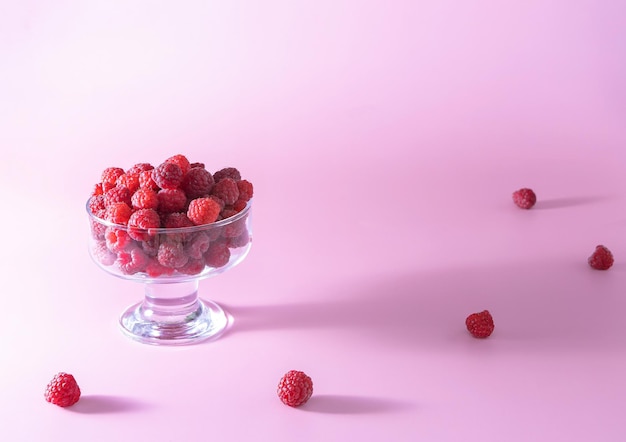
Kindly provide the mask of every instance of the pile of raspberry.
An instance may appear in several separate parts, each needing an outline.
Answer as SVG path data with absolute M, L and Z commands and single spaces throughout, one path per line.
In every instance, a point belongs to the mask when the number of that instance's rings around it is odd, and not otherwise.
M 176 272 L 189 275 L 199 274 L 207 267 L 222 267 L 230 261 L 231 249 L 246 246 L 250 240 L 246 223 L 247 214 L 237 217 L 248 205 L 253 195 L 253 184 L 242 178 L 239 170 L 233 167 L 224 168 L 212 173 L 208 171 L 203 163 L 191 163 L 182 153 L 168 158 L 156 167 L 148 163 L 138 163 L 126 170 L 118 167 L 108 167 L 102 172 L 101 179 L 94 187 L 88 203 L 89 209 L 96 219 L 92 219 L 91 228 L 93 238 L 92 255 L 104 266 L 116 265 L 122 273 L 130 275 L 142 272 L 151 277 L 168 276 Z M 159 228 L 176 229 L 197 226 L 207 226 L 203 228 L 164 232 L 154 230 Z M 210 224 L 234 217 L 231 223 Z

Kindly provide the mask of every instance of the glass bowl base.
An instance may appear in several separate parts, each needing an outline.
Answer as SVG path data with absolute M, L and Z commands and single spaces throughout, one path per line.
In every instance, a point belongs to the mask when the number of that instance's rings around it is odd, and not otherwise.
M 182 314 L 174 314 L 164 315 L 160 312 L 153 310 L 147 302 L 141 302 L 130 307 L 121 315 L 119 322 L 122 332 L 131 339 L 147 344 L 158 345 L 188 345 L 217 338 L 226 330 L 229 324 L 229 318 L 226 312 L 217 304 L 211 301 L 195 298 L 192 309 L 188 309 Z

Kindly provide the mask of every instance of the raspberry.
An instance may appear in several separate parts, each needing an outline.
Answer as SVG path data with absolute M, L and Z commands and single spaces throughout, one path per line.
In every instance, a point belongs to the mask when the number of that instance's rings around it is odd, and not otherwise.
M 47 386 L 44 395 L 46 401 L 61 407 L 66 407 L 74 405 L 79 400 L 81 393 L 80 389 L 73 375 L 61 372 L 54 376 Z
M 230 178 L 224 178 L 217 182 L 216 182 L 211 191 L 211 194 L 216 196 L 222 200 L 223 200 L 226 205 L 232 205 L 239 197 L 239 190 L 236 181 Z
M 105 241 L 99 241 L 94 244 L 92 250 L 92 254 L 95 259 L 101 264 L 105 266 L 111 266 L 115 261 L 116 257 L 115 253 L 111 252 L 107 246 Z
M 117 265 L 124 274 L 131 275 L 145 270 L 149 260 L 149 258 L 140 247 L 134 247 L 129 250 L 119 252 L 117 256 L 116 263 Z
M 253 187 L 252 183 L 246 180 L 239 180 L 241 181 L 237 181 L 237 185 L 239 192 L 239 200 L 243 200 L 245 202 L 249 201 L 252 198 L 253 194 Z
M 196 275 L 202 272 L 205 267 L 205 263 L 203 258 L 197 259 L 192 258 L 183 266 L 178 269 L 177 270 L 181 273 L 188 275 Z
M 208 266 L 216 268 L 222 267 L 228 263 L 230 259 L 230 251 L 227 244 L 224 242 L 212 242 L 209 247 L 207 251 L 204 255 L 205 262 Z
M 142 187 L 137 190 L 132 194 L 131 199 L 132 207 L 136 209 L 158 209 L 159 201 L 157 196 L 157 192 L 150 188 Z
M 160 264 L 157 260 L 151 259 L 146 266 L 145 271 L 150 277 L 169 276 L 175 272 L 173 268 L 166 267 Z
M 154 190 L 159 190 L 159 187 L 154 180 L 152 176 L 153 170 L 151 169 L 152 170 L 141 171 L 139 174 L 139 183 L 141 188 L 148 188 Z
M 197 167 L 189 170 L 183 179 L 181 186 L 188 198 L 191 199 L 208 196 L 214 184 L 214 180 L 211 174 L 206 169 Z
M 236 181 L 241 180 L 241 175 L 237 168 L 232 167 L 228 167 L 220 170 L 214 173 L 213 177 L 216 183 L 224 178 L 230 178 Z
M 485 338 L 489 337 L 492 333 L 494 329 L 494 324 L 493 319 L 489 311 L 485 310 L 484 311 L 477 313 L 470 314 L 466 319 L 466 326 L 471 335 L 477 338 Z
M 277 390 L 278 397 L 285 404 L 292 407 L 297 407 L 307 402 L 313 394 L 313 384 L 311 378 L 302 371 L 290 370 L 280 379 Z
M 110 222 L 115 224 L 126 225 L 132 213 L 132 209 L 124 202 L 120 202 L 111 204 L 105 211 L 105 219 Z
M 121 202 L 125 203 L 129 206 L 133 205 L 132 204 L 131 199 L 131 191 L 126 187 L 121 186 L 117 186 L 108 190 L 104 195 L 104 203 L 107 208 L 110 204 Z
M 588 262 L 591 267 L 598 270 L 607 270 L 613 265 L 614 261 L 613 255 L 608 248 L 602 245 L 598 245 L 592 255 L 588 258 Z
M 177 164 L 164 162 L 156 168 L 152 170 L 152 178 L 159 187 L 163 189 L 175 189 L 180 185 L 183 178 L 183 171 Z
M 187 173 L 190 169 L 190 163 L 188 159 L 183 155 L 181 154 L 177 154 L 165 160 L 165 163 L 172 163 L 178 165 L 182 171 L 183 175 L 186 175 Z
M 244 210 L 248 203 L 240 198 L 232 205 L 232 209 L 236 211 L 237 212 Z
M 189 219 L 185 213 L 178 212 L 176 213 L 171 213 L 166 215 L 164 219 L 164 228 L 173 228 L 192 227 L 194 226 L 193 222 Z
M 182 211 L 185 207 L 187 202 L 187 198 L 183 190 L 179 189 L 163 189 L 158 191 L 157 195 L 159 207 L 159 212 L 164 214 Z
M 103 195 L 95 195 L 89 198 L 88 205 L 89 209 L 92 214 L 100 213 L 101 211 L 105 210 L 105 206 L 104 199 Z
M 129 189 L 131 193 L 136 191 L 139 187 L 139 178 L 138 174 L 133 174 L 125 173 L 119 177 L 116 181 L 116 186 L 120 186 L 125 187 Z
M 149 171 L 155 168 L 149 163 L 137 163 L 126 171 L 126 174 L 134 174 L 138 175 L 142 172 L 145 171 Z
M 187 217 L 196 225 L 209 224 L 216 221 L 220 211 L 219 204 L 212 199 L 207 197 L 208 198 L 198 198 L 191 201 L 187 211 Z
M 201 162 L 192 162 L 194 163 L 190 163 L 190 168 L 205 168 L 205 164 Z
M 247 230 L 244 230 L 240 235 L 232 238 L 228 238 L 227 243 L 228 247 L 231 248 L 236 248 L 245 246 L 250 242 L 250 238 Z
M 181 243 L 172 241 L 167 241 L 160 244 L 157 256 L 158 262 L 162 265 L 166 267 L 175 269 L 184 266 L 187 262 L 189 258 L 185 253 Z
M 161 222 L 159 214 L 154 209 L 140 209 L 132 213 L 128 222 L 129 229 L 128 230 L 129 235 L 134 239 L 139 241 L 146 240 L 151 234 L 145 230 L 159 228 Z
M 91 232 L 94 239 L 103 239 L 107 226 L 99 221 L 94 219 L 90 219 Z M 93 214 L 96 218 L 101 219 L 105 219 L 105 210 L 100 210 Z
M 210 243 L 210 237 L 204 232 L 199 232 L 193 236 L 191 240 L 184 246 L 185 252 L 190 258 L 194 259 L 198 259 L 202 258 L 203 254 L 208 250 Z
M 535 204 L 537 199 L 534 191 L 528 188 L 523 188 L 514 192 L 512 196 L 514 203 L 519 207 L 523 209 L 528 209 L 532 208 Z
M 92 196 L 96 196 L 101 195 L 104 193 L 102 185 L 102 183 L 98 183 L 94 185 L 92 192 Z
M 105 192 L 111 188 L 115 187 L 117 179 L 124 174 L 124 169 L 117 167 L 109 167 L 104 170 L 101 176 L 101 181 L 102 187 Z
M 104 235 L 107 247 L 111 252 L 117 253 L 126 249 L 131 245 L 132 241 L 129 235 L 125 230 L 108 227 L 106 230 Z

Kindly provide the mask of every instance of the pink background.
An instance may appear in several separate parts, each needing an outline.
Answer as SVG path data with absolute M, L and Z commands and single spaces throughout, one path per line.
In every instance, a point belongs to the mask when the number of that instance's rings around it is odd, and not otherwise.
M 626 3 L 598 0 L 549 1 L 451 0 L 379 1 L 32 1 L 0 1 L 0 183 L 3 292 L 0 351 L 0 439 L 8 441 L 146 441 L 218 440 L 319 441 L 625 441 L 626 353 L 626 125 Z M 85 200 L 104 167 L 160 161 L 179 152 L 214 169 L 235 165 L 255 184 L 254 245 L 246 261 L 228 273 L 200 284 L 202 295 L 226 305 L 235 319 L 230 331 L 219 341 L 183 348 L 150 347 L 127 340 L 116 327 L 119 313 L 142 297 L 142 286 L 104 274 L 88 258 Z M 290 369 L 303 370 L 313 378 L 315 391 L 309 403 L 296 410 L 283 405 L 274 394 L 279 378 Z M 84 395 L 70 410 L 56 407 L 42 399 L 46 383 L 59 371 L 74 373 Z M 492 312 L 497 328 L 488 340 L 471 339 L 463 325 L 466 315 L 487 308 Z M 590 269 L 585 261 L 598 243 L 610 247 L 617 260 L 606 273 Z M 514 207 L 510 193 L 521 187 L 533 187 L 540 201 L 530 212 Z

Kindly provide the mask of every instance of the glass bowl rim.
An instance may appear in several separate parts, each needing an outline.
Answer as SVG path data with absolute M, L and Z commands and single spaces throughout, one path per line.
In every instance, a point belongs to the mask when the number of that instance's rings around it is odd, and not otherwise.
M 168 228 L 158 227 L 160 228 L 143 228 L 114 223 L 98 217 L 91 211 L 89 204 L 91 197 L 86 201 L 86 210 L 90 218 L 96 222 L 107 227 L 125 230 L 130 230 L 138 232 L 148 232 L 154 234 L 192 233 L 225 226 L 229 225 L 245 217 L 251 209 L 252 203 L 252 198 L 246 202 L 246 206 L 238 213 L 230 217 L 211 223 L 186 227 Z

